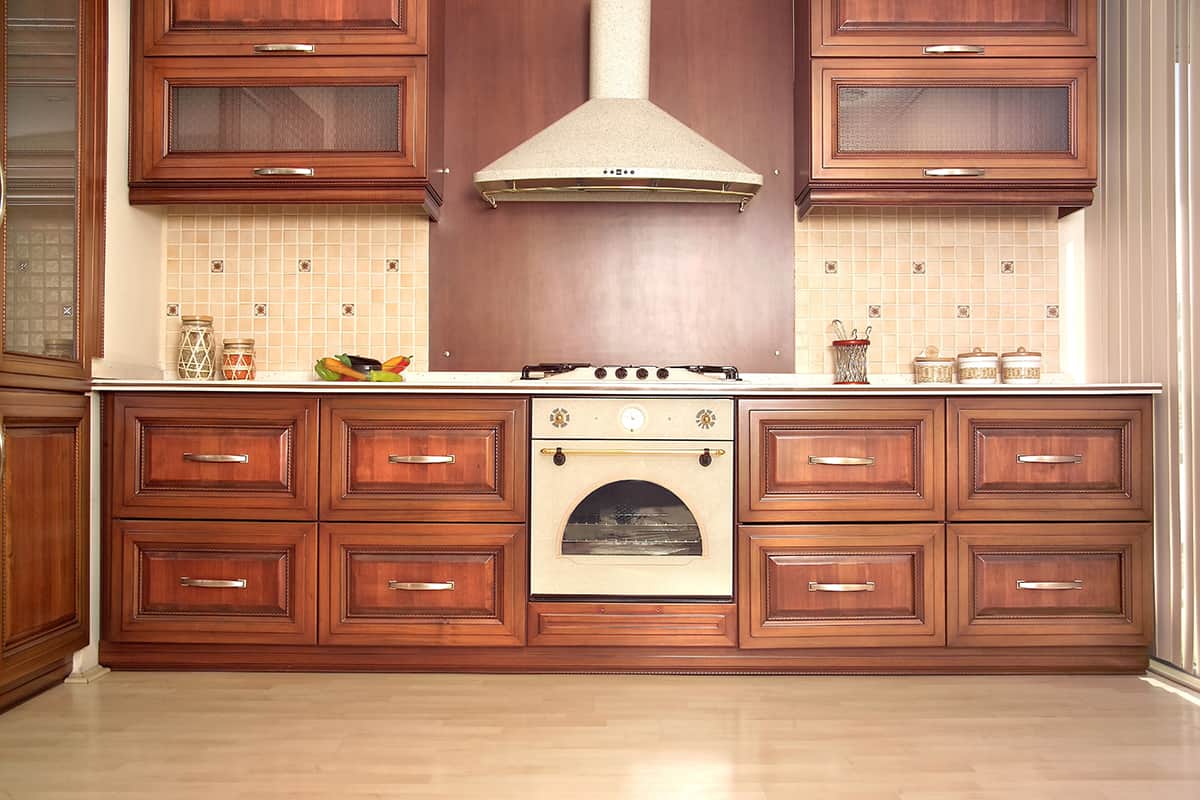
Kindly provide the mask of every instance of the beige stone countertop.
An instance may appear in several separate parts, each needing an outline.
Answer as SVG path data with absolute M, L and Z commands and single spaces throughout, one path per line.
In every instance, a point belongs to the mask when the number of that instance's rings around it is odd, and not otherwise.
M 694 381 L 665 383 L 652 380 L 571 381 L 560 377 L 542 380 L 521 380 L 516 372 L 429 372 L 406 374 L 403 383 L 324 382 L 299 373 L 262 374 L 252 382 L 159 380 L 98 378 L 91 383 L 95 391 L 146 392 L 179 391 L 196 392 L 277 393 L 287 392 L 419 394 L 477 394 L 662 396 L 833 396 L 1028 395 L 1141 395 L 1162 393 L 1161 383 L 1109 383 L 1083 384 L 1069 381 L 1065 376 L 1046 376 L 1042 383 L 1034 385 L 1008 385 L 914 384 L 910 375 L 874 376 L 870 385 L 833 385 L 829 376 L 782 373 L 745 374 L 739 382 L 699 378 Z

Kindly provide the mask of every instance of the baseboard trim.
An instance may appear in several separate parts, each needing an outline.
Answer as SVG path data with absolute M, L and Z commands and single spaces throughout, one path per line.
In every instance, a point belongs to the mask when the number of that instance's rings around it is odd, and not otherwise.
M 1166 679 L 1200 695 L 1200 678 L 1182 670 L 1169 663 L 1157 659 L 1151 658 L 1147 668 L 1149 672 Z
M 79 673 L 73 673 L 64 679 L 64 684 L 71 685 L 85 685 L 93 683 L 102 679 L 111 673 L 111 669 L 102 665 L 97 665 Z

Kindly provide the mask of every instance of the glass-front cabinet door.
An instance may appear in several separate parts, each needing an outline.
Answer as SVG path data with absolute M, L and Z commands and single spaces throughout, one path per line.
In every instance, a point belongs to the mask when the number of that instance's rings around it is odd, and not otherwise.
M 96 284 L 102 251 L 103 122 L 81 126 L 81 117 L 97 118 L 93 104 L 105 102 L 97 96 L 104 78 L 85 62 L 93 53 L 82 44 L 92 35 L 98 11 L 91 4 L 65 0 L 10 0 L 4 3 L 3 114 L 5 133 L 1 165 L 3 169 L 3 351 L 0 357 L 0 379 L 11 385 L 30 385 L 34 378 L 81 379 L 97 345 L 87 326 L 95 324 Z

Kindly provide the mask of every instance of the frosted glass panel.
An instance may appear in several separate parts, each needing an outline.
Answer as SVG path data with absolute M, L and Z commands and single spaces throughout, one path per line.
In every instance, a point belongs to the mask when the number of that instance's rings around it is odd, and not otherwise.
M 698 556 L 702 554 L 702 539 L 698 525 L 692 513 L 678 496 L 658 484 L 639 480 L 624 480 L 607 484 L 590 493 L 572 512 L 565 527 L 562 543 L 562 554 L 570 555 Z

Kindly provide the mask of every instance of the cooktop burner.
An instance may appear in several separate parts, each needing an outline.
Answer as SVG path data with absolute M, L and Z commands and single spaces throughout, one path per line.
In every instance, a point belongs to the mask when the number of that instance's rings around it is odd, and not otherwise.
M 669 382 L 692 381 L 699 379 L 721 381 L 727 380 L 738 381 L 740 377 L 737 368 L 732 366 L 696 365 L 656 366 L 652 365 L 595 365 L 571 362 L 558 362 L 523 366 L 521 373 L 521 380 L 538 380 L 556 378 L 563 380 L 587 382 L 604 381 L 656 381 Z

